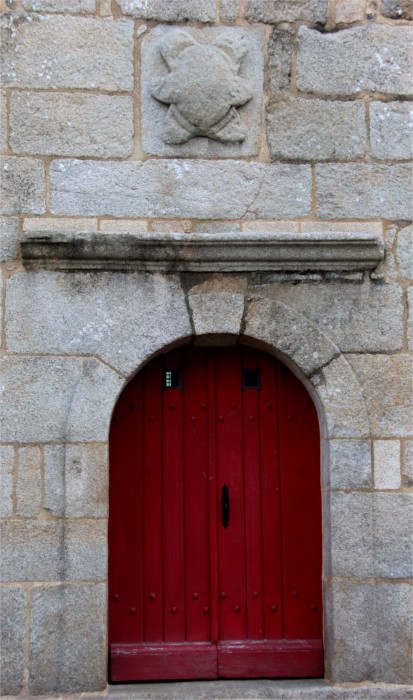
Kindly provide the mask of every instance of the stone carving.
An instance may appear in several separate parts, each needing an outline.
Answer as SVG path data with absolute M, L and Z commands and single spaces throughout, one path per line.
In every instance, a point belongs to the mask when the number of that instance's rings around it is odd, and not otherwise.
M 252 99 L 254 92 L 251 80 L 240 75 L 241 65 L 247 51 L 247 47 L 242 36 L 234 37 L 218 37 L 213 43 L 203 44 L 198 41 L 186 31 L 176 30 L 165 37 L 160 46 L 160 52 L 170 72 L 154 84 L 151 93 L 157 101 L 170 105 L 164 120 L 163 141 L 168 144 L 183 144 L 197 136 L 203 136 L 224 143 L 238 143 L 244 141 L 248 131 L 241 120 L 236 108 L 247 103 Z

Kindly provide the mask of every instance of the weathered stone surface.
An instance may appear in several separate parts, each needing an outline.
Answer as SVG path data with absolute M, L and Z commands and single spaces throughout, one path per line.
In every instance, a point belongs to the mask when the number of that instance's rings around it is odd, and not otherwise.
M 213 278 L 191 288 L 188 294 L 188 302 L 196 335 L 205 335 L 217 333 L 239 335 L 244 309 L 244 301 L 247 284 L 247 278 L 232 278 Z
M 372 495 L 373 504 L 374 542 L 375 571 L 374 576 L 386 578 L 411 578 L 413 574 L 413 541 L 411 536 L 413 528 L 413 493 L 377 493 Z
M 323 219 L 334 218 L 365 219 L 369 218 L 404 219 L 410 220 L 413 215 L 413 209 L 411 193 L 412 183 L 412 171 L 409 164 L 386 165 L 357 163 L 349 164 L 324 164 L 316 166 L 317 194 L 317 215 Z
M 382 0 L 381 5 L 381 14 L 392 19 L 399 19 L 412 20 L 413 16 L 413 5 L 412 0 Z
M 192 231 L 192 222 L 189 220 L 174 221 L 162 220 L 155 220 L 151 222 L 151 228 L 152 232 L 188 233 Z
M 100 230 L 106 232 L 131 233 L 137 233 L 146 232 L 148 229 L 148 222 L 144 220 L 107 220 L 103 219 L 100 223 Z
M 291 80 L 291 68 L 292 54 L 294 42 L 294 34 L 292 30 L 274 28 L 268 43 L 268 87 L 270 96 L 276 96 L 289 88 Z
M 112 21 L 68 16 L 34 15 L 29 17 L 17 15 L 4 15 L 0 29 L 3 47 L 3 58 L 0 73 L 4 87 L 37 88 L 71 88 L 100 89 L 108 91 L 133 90 L 133 24 L 130 20 Z
M 404 354 L 396 355 L 348 355 L 347 357 L 361 385 L 369 416 L 372 435 L 377 438 L 398 437 L 404 437 L 413 435 L 413 420 L 412 391 L 411 382 L 406 379 L 412 376 L 413 365 L 412 367 L 413 358 Z
M 408 345 L 409 349 L 413 349 L 413 286 L 407 290 L 408 314 L 408 326 L 407 330 L 408 338 Z
M 45 210 L 45 166 L 40 160 L 29 158 L 22 158 L 5 156 L 0 159 L 1 176 L 0 181 L 0 213 L 7 214 L 16 214 L 23 213 L 42 214 Z
M 92 516 L 97 517 L 103 517 L 107 516 L 108 490 L 108 467 L 107 446 L 102 444 L 84 445 L 70 445 L 45 446 L 45 490 L 44 507 L 54 515 L 64 515 L 71 518 Z
M 410 683 L 411 669 L 412 590 L 410 585 L 404 584 L 349 582 L 336 582 L 327 588 L 326 607 L 327 633 L 331 643 L 331 661 L 332 681 L 339 682 L 381 681 L 387 683 Z
M 69 440 L 77 442 L 88 441 L 107 441 L 110 419 L 115 400 L 121 389 L 124 380 L 115 372 L 94 358 L 14 357 L 1 359 L 1 369 L 3 386 L 2 427 L 2 439 L 6 442 L 36 442 Z
M 389 102 L 372 102 L 370 105 L 370 130 L 371 152 L 373 157 L 380 159 L 386 159 L 395 160 L 413 158 L 413 108 L 411 103 Z
M 277 23 L 282 22 L 293 22 L 299 20 L 313 23 L 314 24 L 325 24 L 327 17 L 327 0 L 246 0 L 244 12 L 246 19 L 250 21 L 259 22 Z
M 371 445 L 369 440 L 331 440 L 329 443 L 330 463 L 330 488 L 335 489 L 358 490 L 371 488 L 372 479 L 371 474 Z
M 263 51 L 265 32 L 263 28 L 212 27 L 204 29 L 159 26 L 147 33 L 142 42 L 142 147 L 145 152 L 161 155 L 216 157 L 256 155 L 261 147 L 261 110 L 263 79 Z
M 0 448 L 0 517 L 10 516 L 13 512 L 13 474 L 15 458 L 15 452 L 13 446 L 2 445 Z
M 17 499 L 17 514 L 25 516 L 34 516 L 39 514 L 42 503 L 41 453 L 38 447 L 26 447 L 18 449 L 18 477 L 16 493 Z
M 241 4 L 240 0 L 221 0 L 220 5 L 220 18 L 222 22 L 236 22 L 240 9 Z
M 318 328 L 327 334 L 331 339 L 343 352 L 392 350 L 401 349 L 403 345 L 403 301 L 401 288 L 397 285 L 348 285 L 332 282 L 328 284 L 285 284 L 273 290 L 276 298 L 307 318 Z
M 216 9 L 215 0 L 186 0 L 116 0 L 123 13 L 139 19 L 155 20 L 167 22 L 183 22 L 188 21 L 209 22 L 215 22 L 216 18 Z
M 25 643 L 26 609 L 27 602 L 26 591 L 21 588 L 10 588 L 0 588 L 0 632 L 2 659 L 2 669 L 0 679 L 0 692 L 2 697 L 8 695 L 18 695 L 22 690 L 25 658 Z
M 315 232 L 331 232 L 368 233 L 376 234 L 378 238 L 383 237 L 383 227 L 382 222 L 355 222 L 349 221 L 351 222 L 311 221 L 301 221 L 301 229 L 302 233 Z
M 409 487 L 413 487 L 413 440 L 407 440 L 404 445 L 404 452 L 402 465 L 403 485 Z
M 107 536 L 106 521 L 97 519 L 84 521 L 44 520 L 21 520 L 5 520 L 1 525 L 2 556 L 0 564 L 2 582 L 22 581 L 34 582 L 38 581 L 81 580 L 104 580 L 106 576 Z
M 374 460 L 374 484 L 375 488 L 384 490 L 391 489 L 399 489 L 401 485 L 401 467 L 400 442 L 397 440 L 376 440 L 373 442 Z
M 125 96 L 52 93 L 18 92 L 11 95 L 10 106 L 10 145 L 15 153 L 28 153 L 44 155 L 91 156 L 106 157 L 122 157 L 130 155 L 133 150 L 133 106 L 132 97 Z
M 85 12 L 94 12 L 96 8 L 95 0 L 22 0 L 22 4 L 25 10 L 37 11 L 60 12 L 70 12 L 74 13 Z
M 3 261 L 16 260 L 18 253 L 19 219 L 16 217 L 0 217 L 0 260 Z
M 97 231 L 97 218 L 64 218 L 50 217 L 46 218 L 42 217 L 25 217 L 23 223 L 23 231 L 65 231 L 69 231 L 73 233 L 78 232 L 88 232 Z M 102 222 L 100 230 L 104 230 L 102 227 L 106 222 Z
M 331 102 L 315 99 L 290 98 L 274 105 L 269 111 L 267 121 L 267 135 L 271 159 L 316 160 L 344 159 L 364 156 L 366 149 L 365 105 L 361 102 Z
M 400 230 L 397 239 L 397 245 L 396 254 L 402 276 L 409 281 L 413 281 L 413 224 Z
M 201 233 L 210 233 L 233 232 L 240 231 L 241 227 L 239 223 L 235 222 L 204 222 L 193 222 L 193 228 L 194 232 Z
M 117 274 L 103 273 L 98 277 L 93 273 L 77 273 L 73 274 L 40 272 L 16 275 L 9 279 L 8 304 L 8 316 L 9 322 L 7 347 L 14 352 L 89 354 L 99 355 L 110 364 L 128 374 L 133 372 L 152 354 L 169 343 L 192 334 L 184 293 L 176 277 L 145 274 Z M 85 426 L 84 435 L 87 440 L 99 439 L 106 440 L 106 433 L 95 426 L 102 438 L 87 437 L 92 431 Z M 23 300 L 28 298 L 32 300 L 29 308 Z M 105 399 L 103 395 L 100 400 L 102 410 Z
M 337 0 L 336 5 L 336 14 L 335 18 L 336 24 L 351 23 L 358 21 L 363 20 L 366 9 L 366 0 Z
M 51 209 L 53 214 L 126 217 L 226 219 L 253 218 L 295 218 L 308 215 L 311 209 L 311 171 L 308 165 L 270 165 L 237 161 L 149 160 L 145 162 L 108 162 L 66 160 L 51 162 Z
M 0 153 L 7 153 L 7 99 L 5 90 L 0 90 Z
M 31 693 L 38 694 L 67 692 L 72 693 L 102 690 L 106 685 L 106 584 L 51 586 L 50 587 L 37 587 L 32 591 L 31 600 L 32 612 L 31 616 L 29 685 Z
M 333 360 L 311 379 L 321 400 L 326 417 L 328 433 L 330 437 L 348 437 L 357 438 L 369 436 L 369 428 L 368 417 L 358 381 L 350 366 L 342 356 Z
M 377 92 L 391 94 L 410 95 L 413 91 L 413 78 L 409 67 L 411 63 L 411 45 L 412 31 L 410 27 L 374 24 L 361 26 L 323 35 L 302 25 L 299 31 L 299 45 L 297 57 L 297 83 L 299 91 L 338 95 L 353 95 L 362 92 Z

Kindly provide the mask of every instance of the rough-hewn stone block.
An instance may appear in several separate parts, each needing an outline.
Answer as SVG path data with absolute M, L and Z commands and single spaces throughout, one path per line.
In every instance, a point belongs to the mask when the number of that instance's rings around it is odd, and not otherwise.
M 373 555 L 375 559 L 373 576 L 387 578 L 403 578 L 408 579 L 413 576 L 413 541 L 411 536 L 413 529 L 413 493 L 378 493 L 372 494 L 373 506 L 374 540 Z
M 188 302 L 192 317 L 192 321 L 196 335 L 220 333 L 238 335 L 240 332 L 244 309 L 244 301 L 247 284 L 247 278 L 227 278 L 229 279 L 216 280 L 212 279 L 191 288 L 188 295 Z
M 221 22 L 236 22 L 237 18 L 240 11 L 241 1 L 239 0 L 221 0 L 220 5 L 220 16 Z
M 413 487 L 413 440 L 407 440 L 404 445 L 404 451 L 402 465 L 403 485 L 409 487 Z
M 413 400 L 411 384 L 406 378 L 413 376 L 413 357 L 403 354 L 396 355 L 351 355 L 347 357 L 361 385 L 369 416 L 372 435 L 377 438 L 396 437 L 404 437 L 413 435 Z
M 400 230 L 397 237 L 396 257 L 399 264 L 401 273 L 404 278 L 410 281 L 413 281 L 413 224 Z
M 401 485 L 401 467 L 400 442 L 397 440 L 376 440 L 373 442 L 374 460 L 374 484 L 375 488 L 384 490 L 391 489 L 399 489 Z
M 0 90 L 0 153 L 7 153 L 7 99 L 5 90 Z
M 391 94 L 410 95 L 413 91 L 413 77 L 410 69 L 411 55 L 412 28 L 404 26 L 398 27 L 377 24 L 361 26 L 323 35 L 304 26 L 299 30 L 299 45 L 297 57 L 297 88 L 302 91 L 336 95 L 353 95 L 362 92 L 377 92 Z
M 180 337 L 189 337 L 192 333 L 184 293 L 176 277 L 144 274 L 129 275 L 102 273 L 98 280 L 94 273 L 65 274 L 41 272 L 16 275 L 9 279 L 8 304 L 8 318 L 10 322 L 7 345 L 12 352 L 39 353 L 102 354 L 102 358 L 113 366 L 129 374 L 135 370 L 151 354 Z M 30 308 L 23 300 L 28 298 L 32 300 Z
M 22 4 L 25 10 L 36 11 L 59 12 L 69 12 L 73 13 L 86 12 L 94 12 L 96 8 L 95 0 L 22 0 Z
M 278 103 L 269 110 L 267 121 L 267 134 L 271 159 L 314 160 L 344 159 L 363 156 L 366 148 L 365 106 L 360 102 L 329 102 L 324 100 L 293 98 Z
M 215 22 L 216 18 L 216 5 L 215 0 L 186 0 L 144 0 L 116 0 L 123 13 L 139 19 L 155 20 L 167 22 L 183 22 L 187 21 L 210 22 Z
M 44 155 L 119 157 L 130 155 L 133 150 L 133 107 L 132 98 L 127 96 L 70 94 L 58 93 L 31 93 L 18 92 L 11 95 L 10 104 L 10 145 L 15 153 L 28 153 Z
M 16 217 L 0 217 L 0 260 L 3 261 L 16 260 L 18 253 L 19 219 Z
M 370 441 L 366 440 L 331 440 L 329 444 L 330 459 L 329 463 L 330 467 L 330 488 L 335 489 L 357 490 L 364 489 L 369 489 L 372 483 L 371 472 L 371 448 Z
M 271 96 L 276 96 L 289 88 L 291 79 L 291 68 L 292 54 L 294 42 L 294 34 L 292 30 L 274 28 L 268 43 L 268 87 Z
M 1 79 L 5 87 L 36 88 L 70 88 L 101 89 L 109 91 L 133 90 L 133 24 L 130 20 L 116 21 L 66 16 L 33 15 L 26 17 L 19 15 L 5 15 L 2 20 L 0 32 L 3 48 L 3 60 L 1 66 Z
M 327 17 L 327 0 L 246 0 L 244 12 L 245 16 L 249 21 L 274 23 L 285 22 L 293 22 L 299 20 L 313 23 L 314 24 L 325 24 Z
M 45 490 L 44 507 L 54 515 L 64 515 L 71 518 L 92 516 L 97 517 L 105 517 L 107 513 L 108 493 L 108 461 L 106 445 L 72 445 L 45 446 Z
M 105 520 L 70 521 L 60 520 L 6 520 L 1 525 L 2 556 L 0 564 L 2 581 L 25 581 L 32 582 L 68 580 L 102 580 L 106 578 L 107 529 Z
M 51 209 L 54 214 L 126 217 L 226 219 L 253 218 L 295 218 L 308 215 L 311 209 L 311 171 L 308 165 L 270 165 L 237 161 L 149 160 L 145 162 L 106 162 L 66 160 L 51 162 Z
M 17 214 L 21 213 L 42 214 L 45 210 L 45 168 L 42 161 L 30 158 L 5 156 L 0 159 L 0 169 L 1 173 L 0 184 L 0 213 L 7 214 Z
M 2 697 L 8 695 L 18 695 L 22 689 L 23 683 L 25 654 L 26 600 L 26 591 L 20 588 L 8 588 L 0 588 L 0 633 L 2 656 L 2 667 L 0 677 L 0 692 Z
M 66 585 L 51 587 L 37 587 L 32 591 L 31 602 L 30 653 L 29 684 L 31 694 L 72 693 L 102 690 L 106 684 L 106 584 L 84 585 Z
M 372 102 L 370 105 L 370 131 L 371 153 L 374 158 L 395 160 L 402 159 L 408 159 L 413 157 L 413 108 L 411 103 L 389 102 Z
M 336 24 L 347 23 L 352 23 L 357 21 L 361 21 L 364 17 L 366 9 L 366 0 L 337 0 L 336 5 L 336 17 L 335 15 Z
M 13 475 L 15 456 L 14 447 L 4 445 L 0 447 L 0 516 L 10 516 L 13 512 Z
M 103 219 L 100 223 L 100 230 L 107 232 L 130 233 L 145 233 L 148 229 L 148 222 L 144 220 L 107 220 Z
M 408 326 L 407 330 L 408 338 L 408 345 L 409 349 L 413 349 L 413 285 L 407 291 L 408 315 Z
M 400 19 L 411 20 L 413 17 L 413 4 L 412 0 L 382 0 L 381 5 L 381 14 L 388 18 L 395 19 Z
M 97 218 L 81 218 L 33 217 L 25 217 L 23 223 L 23 232 L 28 231 L 45 231 L 70 231 L 71 233 L 80 232 L 84 233 L 97 231 Z
M 115 372 L 94 358 L 14 357 L 1 359 L 1 368 L 3 388 L 2 424 L 2 439 L 6 442 L 11 442 L 80 441 L 106 441 L 114 402 L 123 384 L 123 379 Z
M 331 282 L 327 284 L 285 284 L 273 290 L 278 299 L 312 321 L 314 325 L 323 330 L 343 352 L 394 350 L 403 348 L 403 300 L 402 289 L 397 285 L 347 285 Z
M 410 220 L 413 216 L 413 204 L 411 195 L 412 181 L 412 170 L 409 164 L 384 165 L 374 164 L 355 163 L 351 164 L 325 164 L 316 166 L 317 195 L 317 214 L 321 219 L 338 218 L 360 219 L 375 218 Z
M 38 515 L 42 504 L 42 487 L 41 464 L 41 456 L 39 448 L 35 447 L 27 447 L 18 449 L 18 477 L 16 494 L 17 496 L 17 515 L 32 516 Z

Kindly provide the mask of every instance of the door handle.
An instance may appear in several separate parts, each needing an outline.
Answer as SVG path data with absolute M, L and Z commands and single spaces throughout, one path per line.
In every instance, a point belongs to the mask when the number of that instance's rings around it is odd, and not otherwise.
M 222 514 L 222 524 L 225 529 L 229 526 L 230 511 L 229 506 L 229 490 L 227 485 L 223 485 L 222 490 L 221 500 Z

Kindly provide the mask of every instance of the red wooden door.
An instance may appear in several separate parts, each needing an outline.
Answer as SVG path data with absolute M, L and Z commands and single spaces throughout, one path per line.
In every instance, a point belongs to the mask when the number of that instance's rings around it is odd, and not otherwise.
M 109 593 L 109 630 L 111 681 L 190 678 L 323 676 L 321 569 L 322 565 L 319 430 L 315 409 L 305 388 L 284 365 L 264 353 L 241 347 L 205 350 L 188 347 L 153 360 L 125 389 L 115 407 L 110 434 Z

